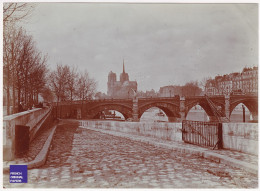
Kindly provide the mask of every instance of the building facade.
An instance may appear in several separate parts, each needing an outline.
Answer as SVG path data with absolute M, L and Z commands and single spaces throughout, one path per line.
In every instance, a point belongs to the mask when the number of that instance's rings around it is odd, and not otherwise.
M 240 94 L 248 94 L 252 93 L 257 94 L 258 92 L 258 67 L 254 67 L 252 68 L 244 68 L 242 72 L 240 73 L 237 72 L 221 76 L 216 76 L 215 79 L 211 79 L 207 81 L 205 91 L 206 95 L 212 96 L 213 95 L 219 95 Z
M 171 85 L 169 86 L 160 87 L 159 93 L 159 97 L 174 97 L 175 87 Z
M 107 94 L 109 98 L 122 99 L 128 98 L 132 98 L 134 94 L 134 91 L 137 92 L 137 82 L 135 81 L 129 81 L 129 77 L 128 73 L 125 72 L 124 61 L 123 64 L 123 71 L 120 75 L 120 81 L 117 81 L 116 73 L 114 73 L 111 71 L 108 76 L 107 89 Z
M 209 96 L 218 95 L 219 93 L 219 91 L 217 87 L 216 86 L 216 81 L 211 79 L 212 80 L 208 80 L 207 85 L 205 90 L 205 94 Z
M 241 81 L 243 89 L 243 92 L 248 93 L 258 93 L 258 67 L 253 67 L 255 68 L 244 68 L 241 75 Z

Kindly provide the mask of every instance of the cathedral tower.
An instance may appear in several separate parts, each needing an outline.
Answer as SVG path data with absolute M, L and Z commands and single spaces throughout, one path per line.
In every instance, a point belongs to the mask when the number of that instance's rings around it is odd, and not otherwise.
M 111 96 L 116 82 L 116 73 L 113 73 L 111 70 L 108 76 L 108 80 L 107 85 L 108 89 L 107 87 L 107 93 L 110 97 Z
M 111 98 L 115 98 L 124 99 L 133 97 L 133 91 L 130 89 L 132 89 L 135 91 L 137 91 L 137 82 L 135 81 L 129 81 L 129 78 L 128 73 L 125 72 L 125 68 L 124 61 L 123 59 L 123 71 L 120 76 L 120 80 L 118 81 L 117 82 L 116 75 L 116 74 L 111 71 L 108 75 L 107 90 L 107 95 Z

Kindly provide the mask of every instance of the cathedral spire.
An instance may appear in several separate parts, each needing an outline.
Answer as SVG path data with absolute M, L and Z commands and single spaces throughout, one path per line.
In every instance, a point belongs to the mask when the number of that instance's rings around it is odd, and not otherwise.
M 123 58 L 123 73 L 125 73 L 124 60 Z
M 122 82 L 122 83 L 126 81 L 130 81 L 129 80 L 128 72 L 127 74 L 125 71 L 124 58 L 123 61 L 123 71 L 120 76 L 120 82 Z

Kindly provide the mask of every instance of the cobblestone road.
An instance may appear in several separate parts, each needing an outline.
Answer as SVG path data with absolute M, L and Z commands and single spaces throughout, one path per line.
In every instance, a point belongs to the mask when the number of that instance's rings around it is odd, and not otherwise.
M 76 124 L 70 124 L 57 127 L 52 147 L 46 164 L 41 169 L 33 169 L 28 171 L 28 184 L 8 184 L 9 178 L 6 174 L 4 177 L 4 187 L 22 187 L 71 188 L 172 188 L 255 188 L 259 185 L 257 177 L 242 170 L 227 166 L 223 164 L 213 162 L 196 156 L 179 153 L 172 154 L 171 150 L 164 149 L 138 142 L 85 129 L 78 128 Z

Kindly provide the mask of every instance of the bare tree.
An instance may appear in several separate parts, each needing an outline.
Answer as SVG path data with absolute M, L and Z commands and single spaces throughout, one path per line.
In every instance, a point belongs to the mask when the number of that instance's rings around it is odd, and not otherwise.
M 7 99 L 7 113 L 10 114 L 11 113 L 9 108 L 11 104 L 13 107 L 13 113 L 16 112 L 15 109 L 22 100 L 28 109 L 34 104 L 38 102 L 38 94 L 40 89 L 45 83 L 45 75 L 47 71 L 46 61 L 47 57 L 42 55 L 37 49 L 33 40 L 32 36 L 27 35 L 25 31 L 21 28 L 17 29 L 15 27 L 4 36 L 4 49 L 3 53 L 4 67 L 4 91 L 6 91 Z M 10 96 L 12 99 L 12 105 L 10 102 Z
M 44 87 L 46 83 L 46 78 L 48 71 L 46 64 L 47 58 L 47 56 L 42 57 L 41 53 L 37 52 L 34 53 L 33 58 L 34 64 L 29 74 L 29 82 L 30 86 L 28 87 L 29 91 L 29 96 L 30 106 L 33 104 L 38 104 L 38 95 L 44 91 Z
M 27 17 L 31 14 L 34 9 L 36 5 L 35 3 L 4 3 L 3 6 L 3 23 L 4 27 L 9 23 L 13 23 L 24 20 Z
M 186 83 L 182 88 L 182 95 L 185 96 L 195 96 L 200 95 L 201 91 L 202 92 L 201 88 L 199 88 L 198 83 L 197 81 L 193 81 Z
M 74 99 L 76 95 L 76 91 L 78 79 L 78 75 L 77 68 L 75 67 L 70 67 L 69 72 L 68 79 L 67 90 L 68 96 L 71 102 L 72 100 L 73 102 L 73 98 Z
M 209 77 L 205 77 L 200 81 L 199 85 L 203 88 L 204 92 L 206 92 L 206 87 L 209 80 L 211 80 L 211 78 Z
M 53 93 L 48 85 L 44 85 L 46 86 L 42 87 L 42 90 L 40 94 L 45 101 L 49 102 L 53 102 L 54 101 L 54 97 Z
M 3 40 L 4 41 L 3 45 L 3 52 L 4 72 L 4 90 L 6 90 L 7 96 L 7 113 L 9 114 L 11 113 L 9 107 L 10 109 L 11 102 L 10 97 L 12 97 L 12 101 L 13 111 L 12 113 L 14 113 L 14 109 L 16 104 L 16 96 L 15 92 L 17 80 L 16 75 L 17 77 L 17 67 L 20 55 L 22 51 L 23 47 L 23 37 L 24 37 L 22 29 L 17 30 L 13 27 L 8 29 L 10 30 L 9 31 L 5 31 Z
M 18 101 L 19 103 L 22 96 L 25 106 L 26 104 L 26 108 L 28 108 L 30 104 L 29 103 L 29 97 L 30 99 L 29 91 L 31 84 L 30 75 L 32 72 L 35 62 L 34 53 L 35 49 L 33 40 L 31 36 L 28 36 L 24 35 L 23 38 L 22 45 L 22 49 L 20 53 L 17 65 L 16 74 L 17 85 L 18 93 Z
M 10 103 L 11 87 L 10 89 L 11 83 L 11 62 L 11 50 L 10 52 L 11 46 L 11 34 L 7 33 L 4 32 L 3 39 L 3 84 L 4 92 L 6 92 L 6 97 L 7 115 L 8 115 L 11 113 L 10 108 Z M 5 103 L 4 104 L 5 106 Z
M 83 101 L 84 100 L 88 99 L 92 99 L 95 93 L 96 89 L 96 81 L 94 79 L 90 78 L 88 72 L 86 71 L 83 73 L 81 73 L 78 82 L 78 91 L 77 89 L 79 99 Z
M 92 99 L 95 93 L 96 89 L 96 83 L 94 79 L 90 78 L 88 73 L 86 70 L 85 72 L 80 74 L 80 76 L 77 72 L 77 69 L 73 67 L 71 69 L 68 65 L 64 66 L 58 64 L 55 71 L 51 72 L 49 79 L 50 79 L 50 86 L 56 97 L 57 102 L 62 101 L 68 100 L 72 101 L 76 95 L 80 100 L 91 99 Z
M 24 30 L 22 28 L 18 28 L 17 25 L 20 21 L 24 21 L 26 17 L 31 14 L 36 4 L 32 3 L 4 3 L 3 6 L 3 59 L 4 85 L 4 89 L 6 97 L 7 113 L 8 115 L 11 114 L 10 107 L 12 104 L 13 108 L 12 114 L 15 112 L 15 107 L 17 103 L 17 96 L 16 94 L 17 84 L 19 88 L 21 86 L 20 81 L 17 77 L 20 71 L 18 69 L 18 64 L 22 59 L 21 55 L 23 51 L 23 45 L 25 34 Z
M 56 97 L 57 102 L 61 101 L 65 101 L 66 99 L 66 94 L 67 86 L 69 79 L 70 70 L 68 66 L 63 66 L 59 64 L 57 64 L 56 70 L 52 72 L 51 73 L 49 77 L 50 81 L 50 86 Z

